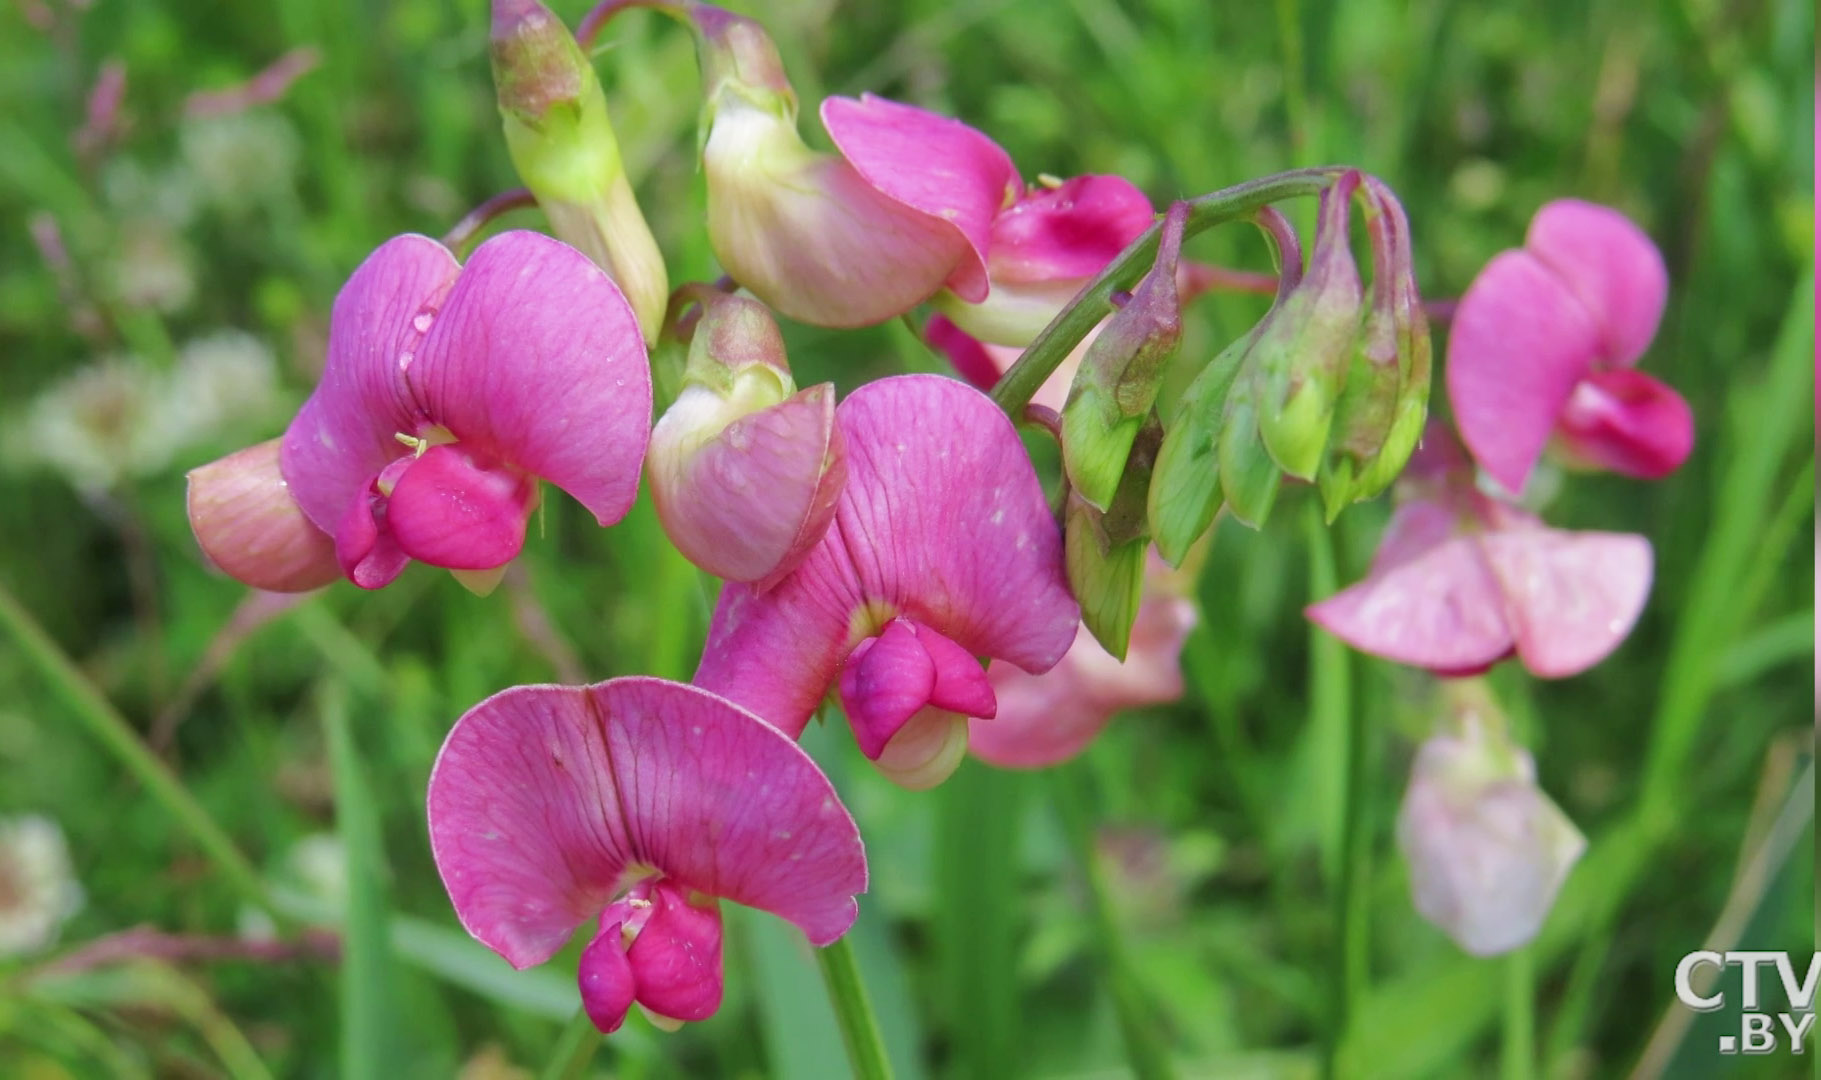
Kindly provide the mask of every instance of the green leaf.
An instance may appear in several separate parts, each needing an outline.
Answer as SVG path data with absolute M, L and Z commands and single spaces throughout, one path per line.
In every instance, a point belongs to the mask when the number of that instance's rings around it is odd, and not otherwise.
M 350 731 L 345 695 L 333 681 L 324 685 L 320 704 L 334 784 L 336 825 L 347 866 L 341 973 L 341 1075 L 351 1078 L 377 1078 L 386 1074 L 393 1060 L 398 1020 L 392 1014 L 394 978 L 386 896 L 387 867 L 380 832 L 379 815 Z

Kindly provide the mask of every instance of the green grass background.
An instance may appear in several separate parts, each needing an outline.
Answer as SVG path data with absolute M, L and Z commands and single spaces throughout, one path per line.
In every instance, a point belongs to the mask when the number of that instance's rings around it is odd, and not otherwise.
M 1800 830 L 1812 811 L 1813 275 L 1814 8 L 1800 0 L 1608 0 L 1210 3 L 1206 0 L 786 0 L 750 6 L 779 39 L 802 99 L 872 90 L 959 115 L 1005 144 L 1026 174 L 1120 171 L 1162 202 L 1296 165 L 1351 162 L 1388 179 L 1408 205 L 1425 293 L 1451 297 L 1555 195 L 1619 205 L 1659 239 L 1674 281 L 1667 317 L 1644 365 L 1688 396 L 1698 421 L 1695 456 L 1667 482 L 1576 477 L 1549 511 L 1557 524 L 1645 532 L 1657 547 L 1657 586 L 1635 634 L 1609 661 L 1581 677 L 1545 685 L 1503 668 L 1493 680 L 1539 760 L 1542 781 L 1592 840 L 1540 941 L 1514 961 L 1468 959 L 1413 914 L 1390 826 L 1428 701 L 1423 680 L 1312 635 L 1301 605 L 1364 571 L 1386 507 L 1356 507 L 1326 534 L 1305 495 L 1284 500 L 1263 535 L 1223 523 L 1203 581 L 1184 701 L 1121 718 L 1077 765 L 1036 777 L 968 767 L 935 794 L 907 795 L 876 779 L 838 729 L 807 736 L 863 825 L 873 873 L 855 940 L 895 1065 L 902 1077 L 1118 1076 L 1127 1070 L 1122 1008 L 1182 1076 L 1609 1076 L 1629 1071 L 1671 1003 L 1674 962 L 1706 939 L 1782 809 Z M 547 653 L 516 629 L 507 590 L 483 601 L 423 567 L 377 595 L 338 585 L 258 629 L 186 708 L 168 759 L 178 783 L 160 789 L 99 709 L 144 733 L 170 705 L 244 595 L 200 565 L 183 517 L 183 469 L 279 430 L 314 378 L 329 304 L 344 275 L 389 234 L 444 231 L 469 206 L 514 183 L 492 103 L 481 2 L 97 0 L 85 14 L 51 0 L 60 24 L 47 35 L 0 8 L 0 425 L 15 425 L 34 394 L 105 350 L 168 368 L 174 345 L 225 326 L 258 334 L 283 364 L 287 399 L 97 499 L 46 470 L 0 467 L 0 584 L 49 638 L 0 638 L 0 813 L 41 811 L 63 824 L 88 901 L 64 931 L 64 947 L 134 925 L 220 936 L 323 922 L 341 933 L 343 959 L 130 966 L 54 975 L 41 955 L 0 962 L 0 1076 L 452 1076 L 463 1066 L 542 1069 L 575 1007 L 571 957 L 522 975 L 464 938 L 437 883 L 425 841 L 422 794 L 430 761 L 452 719 L 494 689 L 557 677 Z M 528 586 L 589 675 L 689 675 L 707 617 L 702 579 L 666 546 L 647 504 L 606 532 L 555 498 L 524 561 Z M 594 1058 L 595 1072 L 620 1076 L 841 1076 L 846 1066 L 813 964 L 798 938 L 768 916 L 729 911 L 728 1002 L 714 1019 L 666 1036 L 636 1018 Z M 598 58 L 627 160 L 676 282 L 713 275 L 692 148 L 699 95 L 690 40 L 675 26 L 640 12 L 614 23 Z M 1733 900 L 1754 948 L 1813 949 L 1813 833 Z M 855 334 L 786 328 L 801 383 L 939 366 L 896 324 Z M 235 82 L 304 43 L 322 49 L 323 65 L 223 139 L 180 117 L 185 94 Z M 164 316 L 121 306 L 107 282 L 141 236 L 158 236 L 196 283 L 192 300 Z M 111 347 L 84 340 L 25 229 L 35 211 L 55 214 L 78 270 L 119 326 Z M 85 166 L 69 146 L 97 69 L 109 57 L 126 64 L 128 133 L 106 168 Z M 1671 1076 L 1797 1075 L 1809 1059 L 1717 1059 L 1726 1012 L 1703 1018 L 1667 1061 Z M 1199 361 L 1246 328 L 1259 302 L 1222 296 L 1197 307 L 1185 351 Z M 1260 244 L 1236 228 L 1195 241 L 1196 257 L 1263 269 Z M 176 813 L 185 791 L 247 861 L 246 873 Z M 323 835 L 339 838 L 347 888 L 308 873 Z M 1361 723 L 1356 816 L 1345 813 L 1351 721 Z M 1108 906 L 1096 915 L 1078 854 L 1091 842 Z M 162 184 L 199 204 L 180 226 L 153 193 Z

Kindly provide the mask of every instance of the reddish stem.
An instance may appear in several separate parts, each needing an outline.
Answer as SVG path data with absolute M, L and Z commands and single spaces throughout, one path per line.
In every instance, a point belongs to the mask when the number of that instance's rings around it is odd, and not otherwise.
M 493 220 L 511 211 L 536 206 L 535 196 L 526 188 L 514 188 L 496 195 L 477 206 L 455 224 L 442 238 L 441 243 L 459 256 Z

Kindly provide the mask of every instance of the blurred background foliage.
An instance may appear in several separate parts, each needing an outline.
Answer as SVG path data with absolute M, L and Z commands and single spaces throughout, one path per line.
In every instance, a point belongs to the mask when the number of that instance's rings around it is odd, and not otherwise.
M 1425 293 L 1453 297 L 1547 198 L 1571 194 L 1623 207 L 1660 241 L 1674 281 L 1668 317 L 1645 365 L 1689 396 L 1700 426 L 1695 457 L 1668 482 L 1572 478 L 1549 511 L 1556 524 L 1645 532 L 1658 552 L 1657 586 L 1637 633 L 1602 667 L 1559 684 L 1501 669 L 1493 681 L 1539 759 L 1543 783 L 1593 841 L 1542 938 L 1516 961 L 1470 959 L 1415 916 L 1390 830 L 1412 747 L 1434 708 L 1423 680 L 1312 635 L 1301 605 L 1364 572 L 1386 507 L 1356 507 L 1328 535 L 1304 497 L 1285 501 L 1263 536 L 1223 523 L 1204 577 L 1183 702 L 1125 716 L 1076 764 L 1046 777 L 968 767 L 933 795 L 899 793 L 864 768 L 844 735 L 808 735 L 864 828 L 875 880 L 857 929 L 861 961 L 901 1076 L 1119 1076 L 1125 1068 L 1116 1005 L 1137 1006 L 1186 1076 L 1353 1076 L 1614 1075 L 1630 1070 L 1671 1008 L 1674 963 L 1729 916 L 1754 948 L 1811 949 L 1813 877 L 1811 815 L 1812 528 L 1814 10 L 1802 0 L 1278 1 L 1273 5 L 1177 0 L 781 0 L 747 6 L 780 41 L 802 99 L 871 90 L 960 115 L 1004 143 L 1027 174 L 1121 171 L 1162 202 L 1303 163 L 1348 162 L 1385 176 L 1409 206 Z M 0 1073 L 9 1076 L 514 1076 L 538 1069 L 576 1004 L 569 966 L 516 974 L 458 931 L 423 836 L 424 779 L 445 730 L 464 708 L 509 683 L 641 672 L 688 677 L 707 615 L 703 580 L 665 545 L 647 505 L 607 532 L 556 499 L 508 585 L 486 600 L 422 566 L 377 595 L 340 585 L 288 606 L 255 599 L 201 565 L 183 517 L 184 470 L 281 428 L 320 370 L 329 302 L 352 266 L 389 234 L 443 231 L 478 201 L 514 184 L 492 103 L 481 0 L 13 1 L 0 14 L 0 577 L 56 651 L 0 643 L 0 815 L 42 814 L 62 827 L 85 899 L 51 951 L 0 958 Z M 727 1005 L 712 1020 L 663 1036 L 637 1018 L 595 1058 L 612 1075 L 824 1077 L 846 1072 L 837 1035 L 802 941 L 767 916 L 730 917 Z M 613 23 L 598 57 L 628 164 L 677 281 L 713 276 L 692 149 L 699 87 L 687 34 L 638 12 Z M 906 327 L 853 333 L 786 328 L 801 384 L 939 367 Z M 140 780 L 98 716 L 105 700 L 158 754 L 253 867 L 237 879 Z M 1790 1059 L 1716 1059 L 1725 1011 L 1659 1039 L 1648 1062 L 1675 1075 L 1789 1075 Z M 217 116 L 185 115 L 188 95 L 238 83 L 299 46 L 321 58 L 279 101 Z M 1203 361 L 1260 312 L 1257 298 L 1217 297 L 1197 307 L 1186 354 Z M 103 146 L 79 138 L 92 85 L 115 62 L 126 75 L 119 132 Z M 1194 256 L 1262 270 L 1263 248 L 1245 228 L 1198 239 Z M 128 962 L 84 947 L 133 926 L 189 936 Z M 1367 722 L 1354 828 L 1342 802 L 1353 712 Z M 1091 845 L 1112 909 L 1095 913 L 1076 852 Z M 1335 897 L 1346 888 L 1359 931 L 1343 949 Z

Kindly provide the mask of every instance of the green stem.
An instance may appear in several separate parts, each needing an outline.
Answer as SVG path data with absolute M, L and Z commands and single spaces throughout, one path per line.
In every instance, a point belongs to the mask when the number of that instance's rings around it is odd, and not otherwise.
M 1154 262 L 1161 232 L 1161 222 L 1157 222 L 1138 237 L 1075 297 L 1029 345 L 1011 369 L 997 383 L 991 397 L 1016 421 L 1033 395 L 1094 326 L 1112 309 L 1112 295 L 1135 287 Z M 1185 239 L 1216 225 L 1244 218 L 1264 206 L 1288 198 L 1320 194 L 1345 168 L 1338 165 L 1283 172 L 1240 184 L 1189 200 L 1190 212 L 1185 225 Z
M 577 1080 L 583 1073 L 601 1043 L 601 1036 L 584 1009 L 578 1009 L 562 1030 L 551 1055 L 540 1075 L 540 1080 Z
M 129 724 L 59 648 L 4 586 L 0 586 L 0 624 L 64 704 L 177 821 L 178 821 L 242 899 L 283 924 L 288 921 L 275 908 L 263 881 L 249 860 L 161 760 L 152 753 Z
M 1530 1080 L 1533 1074 L 1535 1038 L 1534 1007 L 1534 962 L 1531 949 L 1527 946 L 1510 953 L 1505 960 L 1506 970 L 1501 1075 L 1502 1080 Z
M 893 1074 L 885 1050 L 880 1030 L 848 938 L 844 936 L 827 946 L 816 950 L 818 965 L 838 1022 L 855 1080 L 890 1080 Z
M 1156 1022 L 1156 1011 L 1147 1000 L 1125 952 L 1123 930 L 1113 906 L 1093 838 L 1093 831 L 1088 807 L 1091 803 L 1081 763 L 1057 769 L 1053 775 L 1053 794 L 1070 845 L 1085 879 L 1093 922 L 1093 940 L 1099 953 L 1127 1051 L 1128 1061 L 1136 1080 L 1170 1080 L 1176 1075 Z

